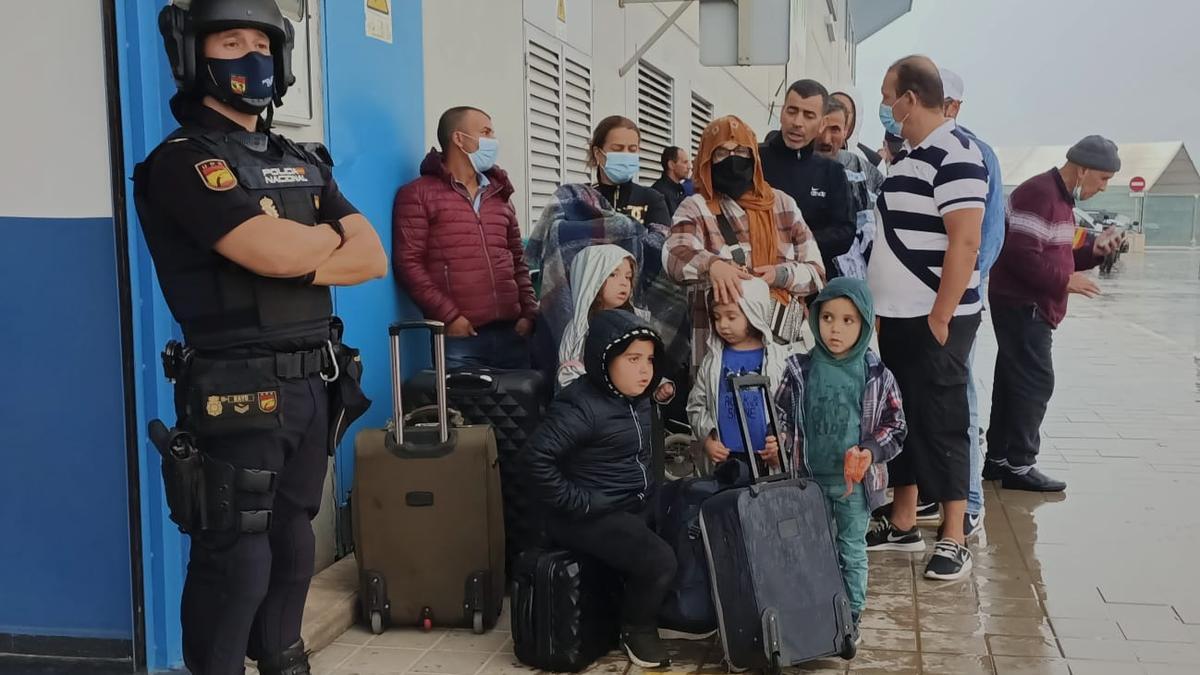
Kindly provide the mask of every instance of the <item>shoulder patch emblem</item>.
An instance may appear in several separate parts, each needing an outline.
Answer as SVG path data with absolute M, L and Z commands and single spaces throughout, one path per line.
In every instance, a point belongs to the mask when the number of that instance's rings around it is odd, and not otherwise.
M 207 188 L 216 191 L 227 191 L 237 186 L 237 178 L 224 160 L 216 159 L 211 159 L 197 163 L 195 167 Z

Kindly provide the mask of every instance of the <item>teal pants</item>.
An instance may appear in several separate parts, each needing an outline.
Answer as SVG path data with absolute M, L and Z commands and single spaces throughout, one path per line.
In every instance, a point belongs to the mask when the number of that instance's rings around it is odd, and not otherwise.
M 868 561 L 865 538 L 870 520 L 870 511 L 862 484 L 856 484 L 850 495 L 843 497 L 846 483 L 841 475 L 835 478 L 817 477 L 817 481 L 822 487 L 836 527 L 836 540 L 844 584 L 852 610 L 856 615 L 860 615 L 865 606 L 868 580 Z

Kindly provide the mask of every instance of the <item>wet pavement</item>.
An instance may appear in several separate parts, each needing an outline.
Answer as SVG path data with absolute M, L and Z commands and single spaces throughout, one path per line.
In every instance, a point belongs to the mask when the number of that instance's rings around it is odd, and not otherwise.
M 859 656 L 851 662 L 823 661 L 801 667 L 799 672 L 844 673 L 1155 675 L 1200 673 L 1200 564 L 1200 527 L 1195 502 L 1200 485 L 1200 251 L 1153 251 L 1123 258 L 1113 276 L 1099 280 L 1105 295 L 1092 301 L 1073 297 L 1068 317 L 1055 336 L 1057 386 L 1043 430 L 1042 469 L 1069 482 L 1066 494 L 1049 496 L 1000 490 L 998 484 L 986 484 L 985 531 L 973 547 L 976 568 L 970 580 L 934 583 L 921 578 L 926 554 L 871 553 L 870 587 Z M 314 674 L 438 673 L 444 675 L 527 673 L 513 658 L 506 615 L 497 630 L 481 637 L 458 631 L 424 633 L 394 629 L 378 637 L 356 626 L 313 658 Z M 720 644 L 674 642 L 675 672 L 723 672 Z M 976 363 L 985 426 L 995 348 L 991 329 L 985 318 Z M 625 673 L 631 670 L 623 656 L 614 653 L 594 666 L 592 672 Z

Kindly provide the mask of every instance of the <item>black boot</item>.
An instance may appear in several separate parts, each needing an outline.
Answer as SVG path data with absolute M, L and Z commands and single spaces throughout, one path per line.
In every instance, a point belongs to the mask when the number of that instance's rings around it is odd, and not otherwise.
M 1027 472 L 1022 474 L 1010 473 L 1003 478 L 1001 485 L 1004 490 L 1019 490 L 1035 492 L 1060 492 L 1066 489 L 1066 482 L 1054 479 L 1041 472 L 1036 468 L 1032 468 Z
M 278 654 L 258 660 L 257 667 L 260 675 L 311 675 L 308 658 L 302 639 Z
M 985 459 L 984 465 L 982 469 L 982 481 L 996 481 L 1003 480 L 1005 476 L 1011 473 L 1006 466 L 990 459 Z

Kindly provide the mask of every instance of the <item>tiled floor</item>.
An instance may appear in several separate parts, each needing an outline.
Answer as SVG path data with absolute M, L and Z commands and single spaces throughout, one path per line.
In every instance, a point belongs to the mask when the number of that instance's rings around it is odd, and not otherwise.
M 1057 391 L 1043 430 L 1042 468 L 1070 482 L 1066 495 L 1045 496 L 986 488 L 985 532 L 973 548 L 976 558 L 974 575 L 964 582 L 934 583 L 920 578 L 925 554 L 872 554 L 869 598 L 860 653 L 853 662 L 825 661 L 804 665 L 801 672 L 854 673 L 1148 675 L 1200 674 L 1200 583 L 1196 582 L 1200 528 L 1194 496 L 1200 486 L 1200 254 L 1152 251 L 1144 259 L 1128 256 L 1114 278 L 1100 280 L 1106 294 L 1094 301 L 1072 299 L 1071 314 L 1056 335 Z M 455 632 L 425 634 L 394 629 L 378 637 L 355 627 L 313 658 L 315 674 L 433 673 L 452 675 L 529 672 L 514 661 L 506 617 L 495 632 L 481 637 Z M 719 643 L 677 643 L 674 672 L 721 672 Z M 989 324 L 981 328 L 977 372 L 985 416 L 995 347 Z M 615 655 L 596 664 L 590 672 L 627 673 L 626 659 Z

